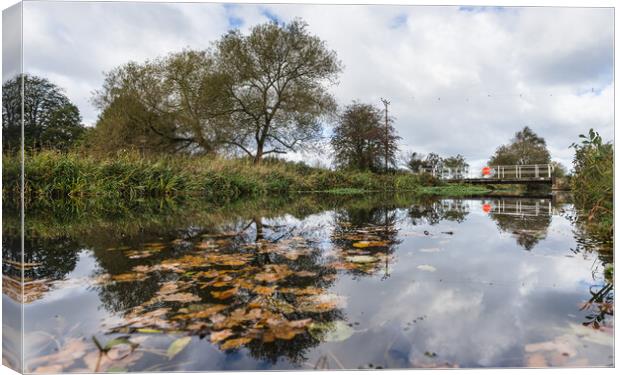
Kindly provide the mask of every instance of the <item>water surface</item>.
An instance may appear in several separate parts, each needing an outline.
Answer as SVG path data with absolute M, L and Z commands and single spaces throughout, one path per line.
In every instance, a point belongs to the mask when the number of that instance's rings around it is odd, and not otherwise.
M 239 203 L 223 208 L 194 203 L 171 210 L 157 205 L 141 217 L 120 212 L 98 215 L 57 212 L 27 215 L 25 310 L 26 371 L 49 372 L 135 371 L 461 367 L 609 366 L 613 364 L 613 287 L 602 271 L 612 257 L 583 246 L 585 233 L 575 225 L 573 206 L 558 199 L 528 198 L 425 199 L 377 196 L 346 198 L 304 196 L 279 203 Z M 19 239 L 6 229 L 3 246 L 6 254 L 19 254 Z M 5 264 L 4 302 L 13 304 L 7 282 L 12 266 Z

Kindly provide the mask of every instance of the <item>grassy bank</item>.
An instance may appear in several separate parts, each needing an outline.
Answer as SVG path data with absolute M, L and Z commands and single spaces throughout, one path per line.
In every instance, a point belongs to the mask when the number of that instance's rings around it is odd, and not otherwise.
M 380 174 L 358 171 L 338 171 L 310 167 L 304 164 L 271 160 L 266 160 L 259 165 L 254 165 L 251 161 L 243 159 L 225 159 L 205 157 L 145 157 L 130 153 L 113 158 L 99 158 L 75 153 L 65 154 L 50 151 L 46 151 L 27 156 L 24 164 L 26 202 L 63 199 L 112 201 L 117 200 L 137 200 L 150 197 L 200 196 L 212 201 L 229 201 L 234 199 L 259 197 L 271 194 L 286 194 L 298 192 L 325 192 L 342 195 L 387 191 L 407 191 L 430 195 L 450 195 L 457 196 L 483 194 L 491 190 L 478 186 L 456 185 L 435 186 L 442 184 L 427 176 L 419 176 L 408 173 Z M 3 197 L 18 197 L 20 168 L 18 156 L 3 155 Z
M 448 184 L 450 185 L 438 186 L 423 186 L 419 187 L 418 192 L 421 194 L 429 195 L 448 196 L 466 196 L 487 194 L 493 191 L 493 190 L 487 187 L 479 185 L 470 185 Z
M 146 158 L 136 154 L 124 154 L 114 158 L 98 158 L 77 154 L 64 154 L 48 151 L 27 156 L 24 164 L 26 201 L 65 199 L 135 200 L 147 197 L 199 196 L 216 201 L 283 193 L 331 191 L 343 194 L 377 191 L 412 191 L 432 182 L 410 174 L 374 174 L 370 172 L 348 171 L 336 171 L 309 167 L 305 164 L 268 160 L 257 166 L 245 159 L 217 159 L 205 157 L 170 157 Z M 17 156 L 3 155 L 3 197 L 17 197 L 19 193 L 20 160 Z

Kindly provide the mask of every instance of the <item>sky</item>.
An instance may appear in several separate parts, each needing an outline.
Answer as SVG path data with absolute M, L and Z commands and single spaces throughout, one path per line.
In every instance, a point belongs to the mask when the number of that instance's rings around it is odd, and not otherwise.
M 437 153 L 443 157 L 462 153 L 474 169 L 482 167 L 498 146 L 509 142 L 516 132 L 526 125 L 545 138 L 553 159 L 570 168 L 573 152 L 569 146 L 592 127 L 606 140 L 613 140 L 613 8 L 415 6 L 361 5 L 262 5 L 250 4 L 35 2 L 24 2 L 24 68 L 26 72 L 46 77 L 64 89 L 68 97 L 79 107 L 85 124 L 94 125 L 99 111 L 91 103 L 93 91 L 101 87 L 105 72 L 131 60 L 139 62 L 185 48 L 204 49 L 232 27 L 247 32 L 251 26 L 271 20 L 286 22 L 298 16 L 307 22 L 311 32 L 326 41 L 329 48 L 335 50 L 344 66 L 337 85 L 329 87 L 341 107 L 356 100 L 381 106 L 381 97 L 391 100 L 390 112 L 394 117 L 403 152 Z M 328 162 L 323 156 L 296 154 L 290 158 Z

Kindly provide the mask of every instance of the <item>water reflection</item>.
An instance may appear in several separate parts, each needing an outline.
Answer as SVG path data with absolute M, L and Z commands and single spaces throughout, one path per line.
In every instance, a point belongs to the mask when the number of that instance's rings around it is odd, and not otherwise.
M 418 225 L 425 224 L 434 225 L 444 220 L 453 221 L 459 223 L 464 221 L 470 210 L 470 205 L 465 201 L 461 199 L 443 199 L 441 200 L 427 199 L 417 204 L 413 205 L 409 208 L 408 212 L 412 225 Z
M 511 233 L 516 239 L 517 243 L 526 250 L 531 251 L 539 241 L 545 238 L 549 227 L 554 210 L 553 201 L 549 199 L 536 199 L 532 198 L 528 199 L 518 198 L 504 198 L 502 199 L 489 199 L 483 201 L 483 209 L 488 212 L 501 231 Z
M 425 199 L 397 196 L 374 196 L 353 198 L 300 196 L 293 200 L 243 203 L 221 207 L 189 202 L 185 204 L 152 203 L 152 209 L 127 210 L 127 214 L 88 217 L 74 207 L 66 212 L 31 214 L 27 226 L 28 281 L 46 286 L 27 295 L 26 317 L 32 346 L 27 348 L 28 371 L 86 371 L 135 370 L 152 371 L 238 369 L 408 367 L 579 365 L 585 359 L 591 364 L 608 365 L 613 324 L 613 285 L 590 267 L 592 260 L 575 257 L 572 223 L 556 214 L 567 207 L 565 203 L 536 199 Z M 20 244 L 10 221 L 4 227 L 5 257 L 18 258 Z M 596 344 L 582 348 L 575 334 Z M 10 262 L 5 262 L 5 277 L 10 277 Z M 511 244 L 531 251 L 510 251 Z M 110 342 L 115 351 L 99 350 Z M 604 268 L 606 258 L 601 257 L 596 264 Z M 70 306 L 82 306 L 79 312 Z
M 384 279 L 390 276 L 389 271 L 392 255 L 401 242 L 398 238 L 397 219 L 397 210 L 393 207 L 368 205 L 370 206 L 354 207 L 348 209 L 340 208 L 334 214 L 335 224 L 331 236 L 331 241 L 337 254 L 337 258 L 334 268 L 359 276 L 381 273 Z

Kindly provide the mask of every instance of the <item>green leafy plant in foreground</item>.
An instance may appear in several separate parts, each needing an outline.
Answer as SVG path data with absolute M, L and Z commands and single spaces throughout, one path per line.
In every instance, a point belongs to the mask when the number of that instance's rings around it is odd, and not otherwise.
M 578 208 L 584 210 L 584 217 L 591 230 L 603 237 L 611 238 L 613 234 L 613 145 L 609 142 L 604 142 L 599 134 L 591 128 L 587 135 L 580 135 L 581 142 L 571 145 L 575 150 L 575 156 L 573 161 L 574 173 L 571 182 L 575 202 Z

